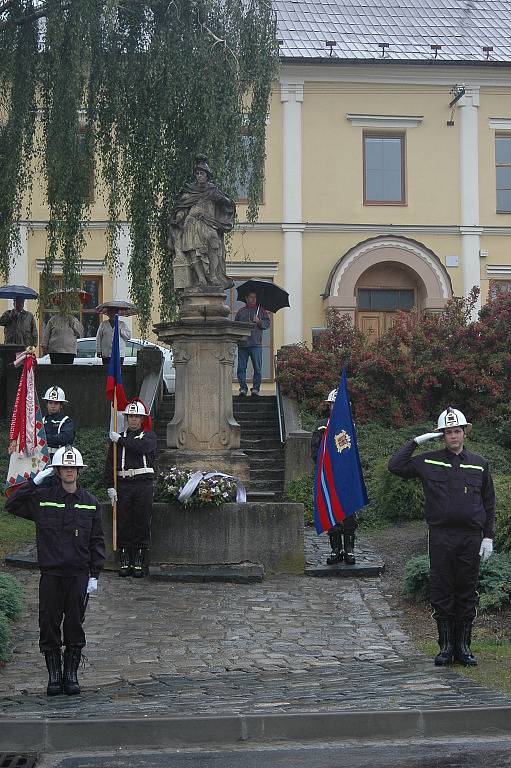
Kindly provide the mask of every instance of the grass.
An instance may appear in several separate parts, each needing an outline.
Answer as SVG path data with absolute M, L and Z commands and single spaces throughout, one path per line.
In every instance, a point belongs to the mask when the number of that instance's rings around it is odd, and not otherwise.
M 6 513 L 2 510 L 0 513 L 0 561 L 2 563 L 6 554 L 20 549 L 27 542 L 34 541 L 35 537 L 35 527 L 33 523 Z
M 511 698 L 511 640 L 486 637 L 482 636 L 478 637 L 476 629 L 476 637 L 472 640 L 471 648 L 478 660 L 478 666 L 474 668 L 466 668 L 457 664 L 453 668 L 455 672 L 472 680 L 481 686 L 500 691 Z M 433 658 L 438 652 L 438 647 L 436 643 L 429 642 L 419 644 L 420 650 L 428 656 Z

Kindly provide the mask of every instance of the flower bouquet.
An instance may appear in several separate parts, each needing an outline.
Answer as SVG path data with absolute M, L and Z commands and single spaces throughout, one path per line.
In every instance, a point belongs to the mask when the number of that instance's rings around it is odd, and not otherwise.
M 179 502 L 188 507 L 196 507 L 213 505 L 218 506 L 225 503 L 237 501 L 238 495 L 238 484 L 235 478 L 223 476 L 219 473 L 197 473 L 172 467 L 168 473 L 161 473 L 158 478 L 157 489 L 157 500 L 173 503 Z

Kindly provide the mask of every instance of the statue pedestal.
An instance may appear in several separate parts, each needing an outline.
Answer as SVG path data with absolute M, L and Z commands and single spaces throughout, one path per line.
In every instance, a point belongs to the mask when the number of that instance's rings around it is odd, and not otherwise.
M 167 427 L 167 450 L 159 455 L 159 464 L 164 467 L 176 466 L 194 470 L 220 471 L 237 476 L 245 483 L 249 482 L 249 459 L 240 449 L 240 427 L 233 417 L 232 392 L 232 376 L 237 341 L 250 335 L 251 325 L 228 320 L 229 309 L 225 303 L 225 292 L 221 287 L 203 286 L 184 291 L 179 322 L 159 323 L 153 327 L 160 340 L 172 345 L 176 377 L 174 417 Z

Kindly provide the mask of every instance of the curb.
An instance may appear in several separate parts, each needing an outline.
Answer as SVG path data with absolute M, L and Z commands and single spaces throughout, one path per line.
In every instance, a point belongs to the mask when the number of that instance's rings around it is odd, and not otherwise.
M 15 720 L 0 718 L 0 750 L 7 751 L 38 752 L 74 752 L 85 749 L 106 750 L 113 748 L 159 748 L 192 747 L 200 745 L 230 745 L 243 742 L 301 741 L 411 739 L 490 736 L 511 736 L 511 705 L 505 707 L 420 710 L 314 712 L 236 715 L 230 716 L 194 716 L 139 718 L 119 718 Z

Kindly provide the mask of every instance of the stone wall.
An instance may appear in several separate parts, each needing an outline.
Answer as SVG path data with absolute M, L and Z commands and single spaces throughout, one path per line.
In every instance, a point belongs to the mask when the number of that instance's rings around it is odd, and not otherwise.
M 65 407 L 65 413 L 72 417 L 77 427 L 90 426 L 107 426 L 110 418 L 110 405 L 105 395 L 106 369 L 102 366 L 54 365 L 39 365 L 36 370 L 36 385 L 39 399 L 50 386 L 58 385 L 64 389 L 68 403 Z M 6 389 L 7 419 L 12 413 L 21 371 L 11 365 L 6 368 Z M 138 391 L 136 383 L 137 366 L 123 366 L 122 371 L 123 385 L 128 398 L 136 395 Z
M 249 503 L 231 503 L 217 507 L 194 509 L 158 503 L 153 505 L 151 565 L 164 564 L 188 564 L 192 565 L 254 563 L 263 564 L 266 574 L 281 573 L 304 573 L 304 542 L 303 505 L 291 503 Z M 111 551 L 112 517 L 111 506 L 106 503 L 103 507 L 103 519 L 109 557 L 107 567 L 115 567 Z

